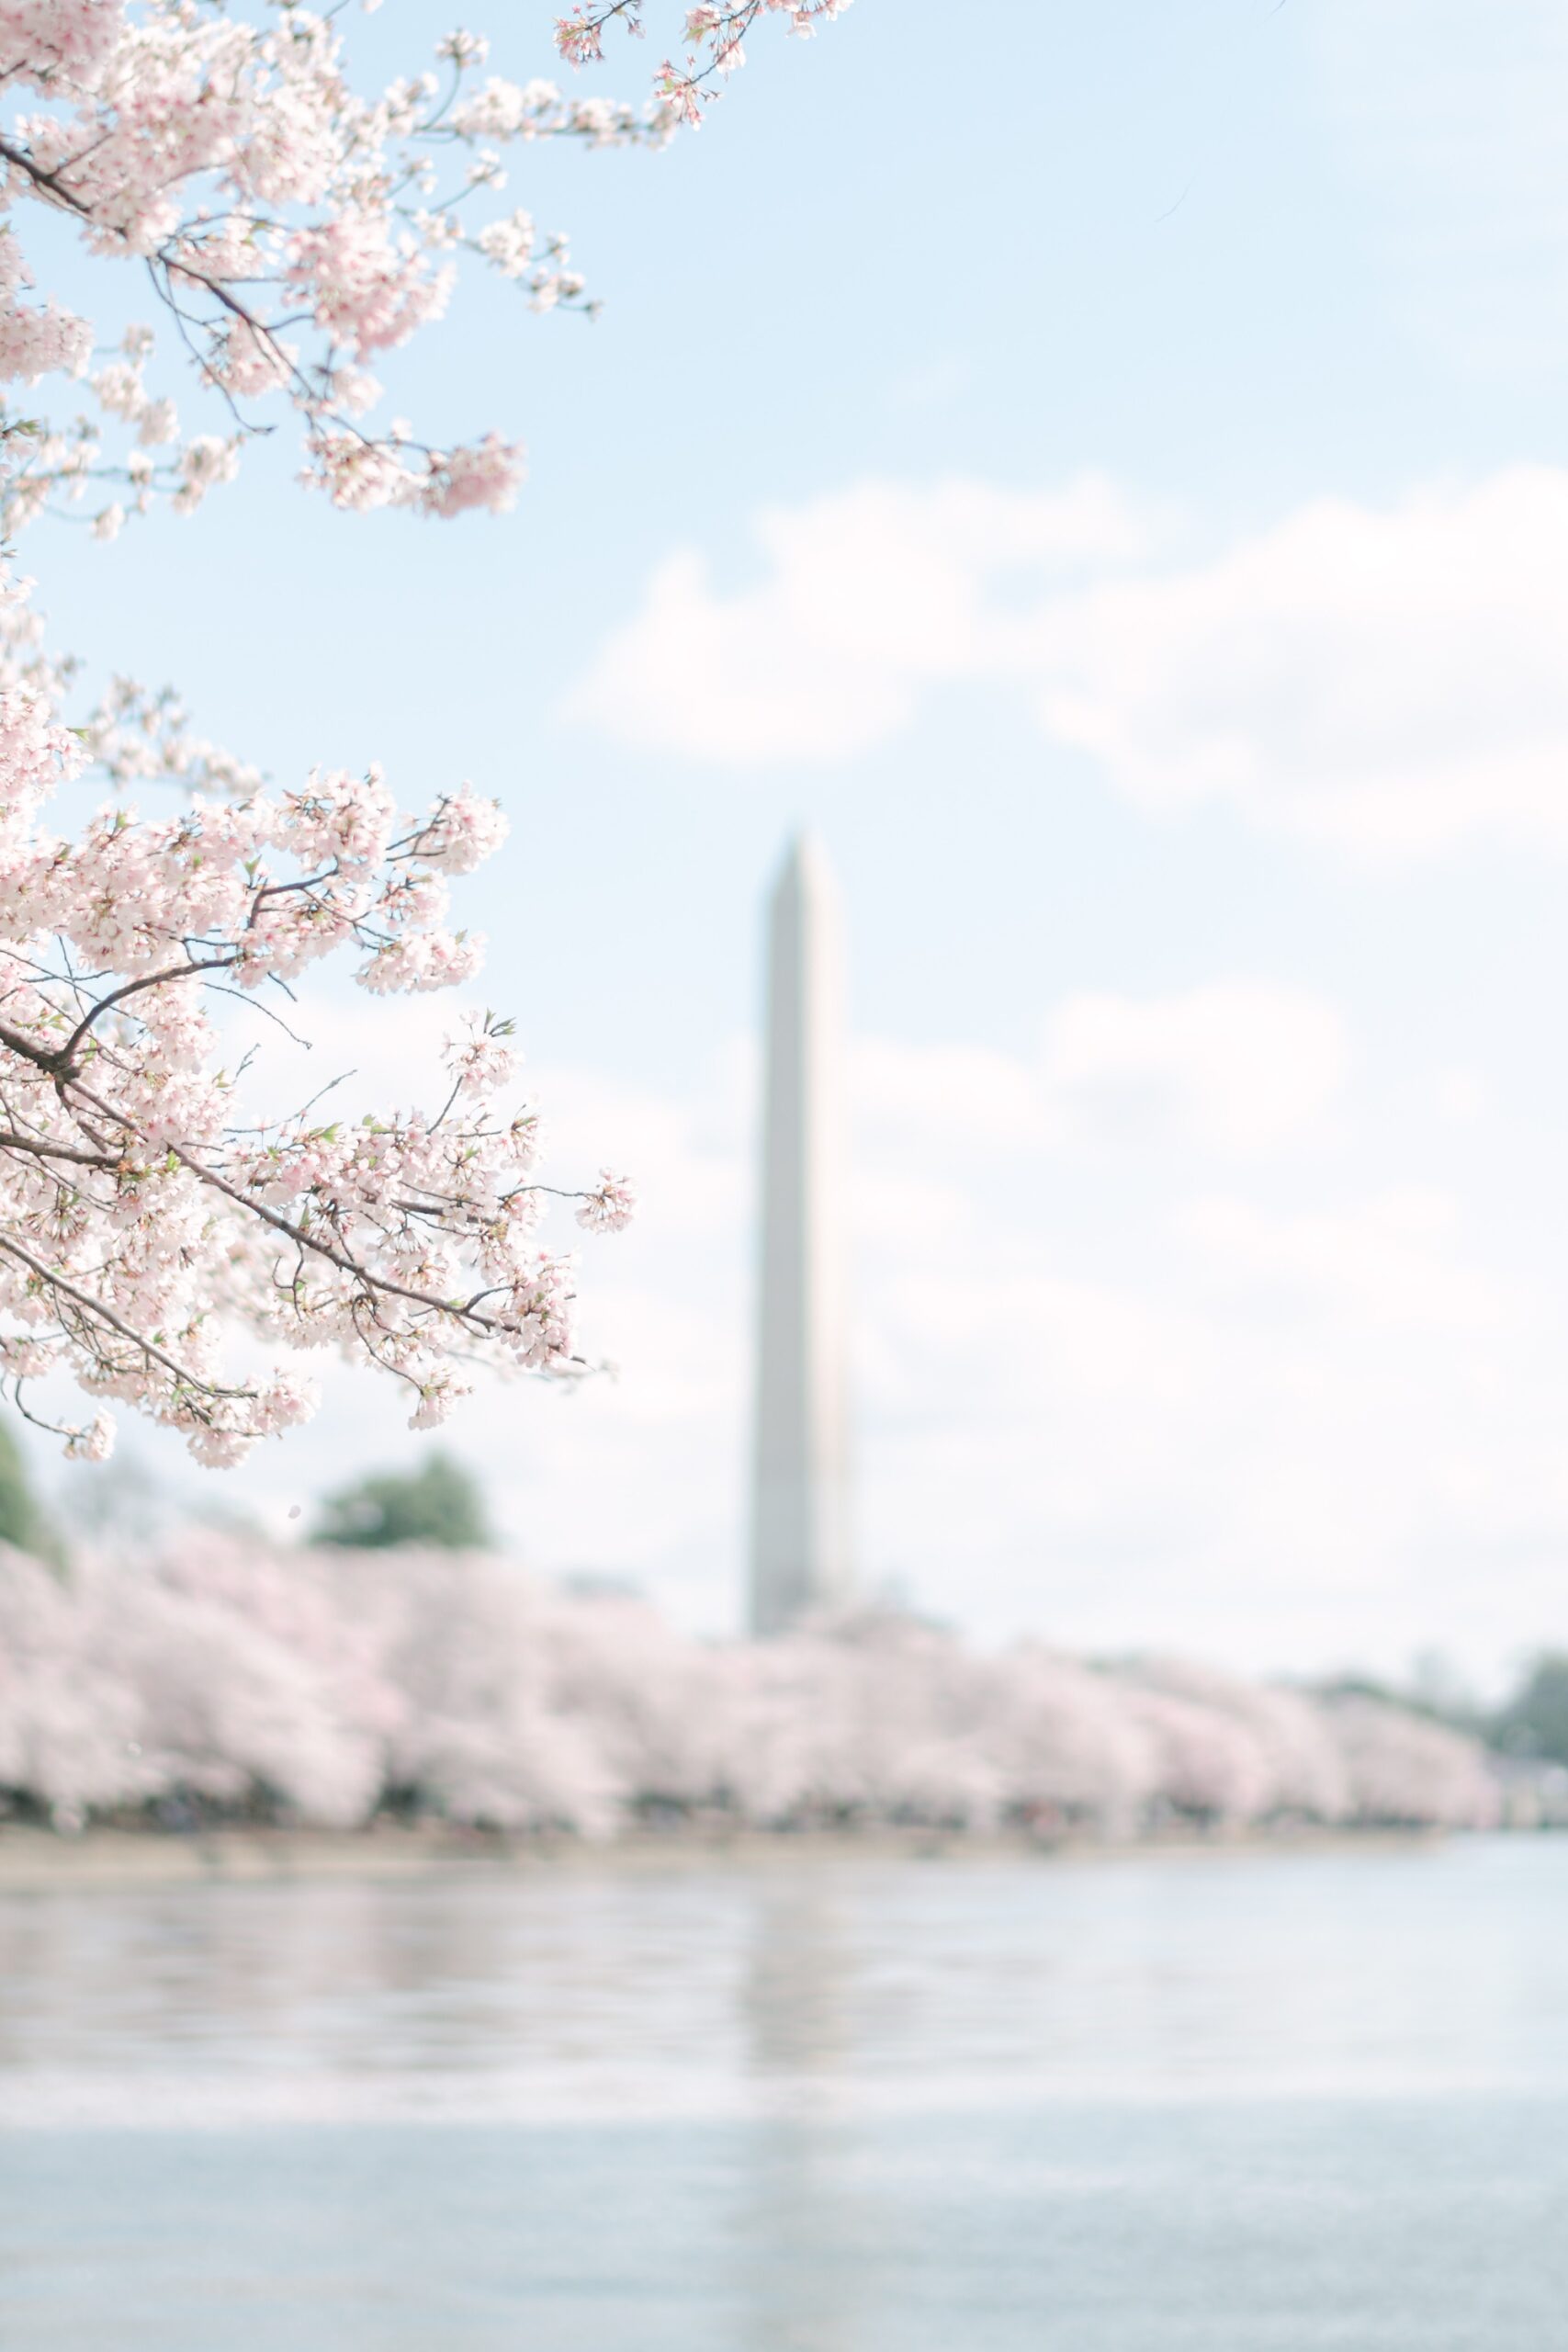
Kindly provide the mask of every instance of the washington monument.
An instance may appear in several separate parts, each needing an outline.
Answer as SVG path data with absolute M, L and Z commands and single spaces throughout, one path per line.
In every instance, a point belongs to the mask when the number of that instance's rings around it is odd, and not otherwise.
M 813 1611 L 842 1602 L 851 1588 L 842 1196 L 841 942 L 838 893 L 819 843 L 801 834 L 785 854 L 770 905 L 760 1313 L 753 1467 L 750 1616 L 754 1635 L 777 1634 Z

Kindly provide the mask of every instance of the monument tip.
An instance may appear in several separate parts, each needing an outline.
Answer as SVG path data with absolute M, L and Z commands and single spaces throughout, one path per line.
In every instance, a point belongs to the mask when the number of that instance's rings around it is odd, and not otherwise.
M 777 888 L 832 885 L 832 869 L 820 834 L 813 826 L 803 824 L 796 827 L 789 836 L 777 872 Z

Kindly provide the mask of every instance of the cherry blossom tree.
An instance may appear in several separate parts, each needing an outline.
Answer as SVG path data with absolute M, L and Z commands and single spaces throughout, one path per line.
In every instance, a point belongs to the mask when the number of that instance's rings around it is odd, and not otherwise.
M 411 812 L 378 767 L 267 791 L 248 763 L 195 736 L 175 699 L 120 681 L 74 725 L 65 719 L 73 664 L 48 651 L 24 580 L 0 572 L 0 1386 L 32 1419 L 31 1384 L 59 1374 L 182 1431 L 200 1462 L 223 1466 L 312 1409 L 295 1351 L 326 1345 L 408 1385 L 415 1427 L 443 1419 L 477 1363 L 560 1376 L 578 1371 L 572 1254 L 542 1242 L 537 1112 L 513 1103 L 511 1023 L 488 1015 L 456 1023 L 431 1104 L 342 1126 L 310 1104 L 282 1120 L 251 1117 L 226 1000 L 264 1007 L 336 954 L 374 995 L 450 987 L 474 977 L 482 943 L 447 922 L 449 886 L 499 849 L 506 828 L 497 805 L 460 784 Z M 392 506 L 437 519 L 510 506 L 523 477 L 522 451 L 499 434 L 447 447 L 379 413 L 373 363 L 439 321 L 464 265 L 510 282 L 537 311 L 594 309 L 563 243 L 502 201 L 509 153 L 542 141 L 657 149 L 702 114 L 765 16 L 807 33 L 849 0 L 749 0 L 685 12 L 679 62 L 665 58 L 640 104 L 488 74 L 485 40 L 454 31 L 429 65 L 373 92 L 354 85 L 340 13 L 281 4 L 257 22 L 218 0 L 0 0 L 0 529 L 6 545 L 51 513 L 84 514 L 105 540 L 162 502 L 188 514 L 236 472 L 249 437 L 288 415 L 299 433 L 301 481 L 346 511 Z M 32 283 L 28 226 L 46 215 L 146 288 L 152 319 L 104 348 L 90 320 Z M 613 0 L 557 20 L 556 49 L 573 71 L 600 62 L 608 28 L 644 31 L 641 0 Z M 626 1180 L 608 1172 L 567 1194 L 590 1231 L 617 1229 L 633 1204 Z M 75 834 L 51 824 L 59 794 L 85 778 L 116 793 Z M 155 371 L 172 356 L 193 373 L 206 416 L 193 432 Z M 113 1425 L 101 1409 L 85 1423 L 49 1421 L 77 1456 L 107 1453 Z M 269 1371 L 231 1367 L 230 1335 L 248 1329 L 277 1352 Z M 184 798 L 143 815 L 125 793 L 166 782 Z M 62 413 L 32 388 L 59 378 L 80 388 Z
M 1009 1828 L 1125 1839 L 1180 1822 L 1221 1832 L 1289 1822 L 1472 1827 L 1497 1817 L 1498 1783 L 1478 1743 L 1404 1710 L 1367 1698 L 1315 1699 L 1169 1661 L 1105 1671 L 1029 1645 L 987 1657 L 938 1631 L 878 1614 L 814 1624 L 770 1644 L 711 1645 L 683 1637 L 637 1599 L 559 1591 L 496 1555 L 400 1546 L 372 1554 L 336 1547 L 288 1551 L 188 1526 L 137 1559 L 118 1549 L 79 1560 L 69 1581 L 0 1544 L 0 1786 L 64 1826 L 171 1804 L 352 1827 L 383 1808 L 504 1829 L 611 1836 L 655 1814 L 754 1829 L 911 1825 L 963 1834 Z

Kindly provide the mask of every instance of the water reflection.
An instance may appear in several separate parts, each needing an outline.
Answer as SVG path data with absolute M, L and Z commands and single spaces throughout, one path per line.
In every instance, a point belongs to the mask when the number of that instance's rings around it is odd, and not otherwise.
M 870 2285 L 864 2262 L 846 2257 L 846 2249 L 866 2245 L 867 2235 L 832 2119 L 832 2087 L 853 2065 L 857 2036 L 852 1996 L 858 1972 L 848 1888 L 838 1872 L 793 1873 L 784 1882 L 761 1886 L 750 1909 L 737 1987 L 747 2070 L 763 2088 L 762 2105 L 773 2117 L 750 2139 L 747 2169 L 738 2182 L 728 2242 L 739 2352 L 850 2352 L 858 2336 Z
M 0 2106 L 43 2121 L 55 2091 L 71 2086 L 73 2116 L 113 2118 L 130 2085 L 148 2114 L 354 2116 L 436 2111 L 479 2120 L 675 2114 L 815 2117 L 1040 2096 L 1396 2089 L 1422 2085 L 1568 2083 L 1568 2021 L 1553 1957 L 1568 1931 L 1568 1846 L 1522 1842 L 1366 1853 L 955 1864 L 808 1856 L 750 1867 L 548 1866 L 394 1882 L 98 1890 L 0 1898 Z
M 839 1872 L 791 1873 L 784 1883 L 760 1883 L 748 1907 L 736 1989 L 748 2070 L 766 2081 L 795 2081 L 804 2086 L 830 2077 L 851 2063 L 855 2037 L 850 1994 L 856 1969 L 846 1884 Z
M 1568 1844 L 1055 1862 L 786 1857 L 758 1867 L 580 1865 L 377 1883 L 208 1886 L 0 1898 L 0 2343 L 77 2352 L 942 2352 L 983 2343 L 987 2352 L 1258 2352 L 1377 2343 L 1383 2352 L 1542 2352 L 1568 2300 L 1568 1997 L 1557 1962 L 1568 1928 Z

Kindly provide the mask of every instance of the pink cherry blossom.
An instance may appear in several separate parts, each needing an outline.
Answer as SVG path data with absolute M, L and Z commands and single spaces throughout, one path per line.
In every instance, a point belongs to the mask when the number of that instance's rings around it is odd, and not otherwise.
M 0 673 L 0 948 L 10 976 L 0 1029 L 0 1379 L 18 1402 L 36 1382 L 64 1372 L 99 1400 L 118 1399 L 184 1431 L 198 1461 L 222 1467 L 310 1414 L 314 1390 L 288 1367 L 227 1369 L 230 1351 L 246 1331 L 278 1349 L 328 1345 L 409 1386 L 415 1426 L 433 1425 L 466 1390 L 449 1359 L 559 1374 L 578 1369 L 573 1261 L 537 1243 L 539 1123 L 532 1108 L 501 1108 L 515 1066 L 506 1021 L 474 1017 L 447 1048 L 446 1078 L 432 1074 L 431 1107 L 346 1127 L 306 1114 L 260 1124 L 244 1117 L 209 1006 L 299 978 L 333 952 L 357 953 L 363 984 L 379 994 L 454 986 L 477 973 L 483 942 L 446 927 L 446 872 L 468 872 L 505 836 L 500 812 L 465 786 L 416 817 L 400 811 L 382 772 L 317 771 L 295 790 L 264 793 L 220 754 L 190 745 L 179 712 L 123 685 L 93 729 L 66 729 L 54 714 L 58 683 L 38 649 L 25 599 L 13 591 L 0 610 L 8 656 Z M 210 768 L 235 791 L 220 800 L 199 791 L 170 813 L 144 815 L 127 798 L 106 804 L 75 842 L 46 830 L 52 793 L 90 762 L 134 773 L 119 748 L 126 729 L 168 746 L 171 765 L 200 779 Z M 618 1230 L 631 1208 L 625 1182 L 607 1177 L 580 1197 L 590 1227 Z M 105 1415 L 62 1430 L 73 1455 L 101 1459 L 110 1429 Z
M 455 1361 L 568 1376 L 579 1374 L 575 1261 L 538 1237 L 547 1199 L 563 1192 L 590 1234 L 617 1232 L 632 1214 L 632 1186 L 607 1170 L 587 1189 L 541 1185 L 538 1112 L 502 1102 L 514 1069 L 509 1022 L 469 1020 L 420 1106 L 345 1127 L 314 1109 L 259 1121 L 245 1102 L 258 1017 L 239 1042 L 232 1006 L 263 1007 L 338 954 L 373 996 L 465 986 L 480 970 L 483 939 L 449 919 L 448 887 L 500 848 L 507 827 L 497 804 L 466 785 L 408 814 L 380 770 L 323 772 L 272 791 L 246 763 L 195 733 L 178 699 L 118 677 L 90 711 L 73 711 L 73 663 L 47 650 L 24 581 L 0 568 L 0 1387 L 28 1413 L 39 1385 L 73 1378 L 94 1402 L 85 1422 L 49 1419 L 76 1457 L 103 1458 L 115 1400 L 182 1430 L 198 1459 L 220 1467 L 309 1414 L 314 1392 L 291 1368 L 295 1351 L 327 1346 L 408 1387 L 416 1427 L 438 1421 L 467 1389 Z M 457 445 L 373 420 L 382 393 L 366 363 L 437 327 L 462 269 L 514 285 L 536 311 L 596 309 L 561 235 L 501 201 L 512 150 L 543 140 L 657 149 L 697 115 L 763 17 L 806 32 L 848 0 L 757 0 L 671 12 L 691 54 L 638 105 L 490 74 L 484 36 L 461 30 L 385 87 L 355 85 L 344 17 L 291 5 L 255 17 L 220 0 L 0 0 L 0 531 L 7 544 L 46 512 L 74 512 L 106 543 L 160 503 L 191 515 L 236 475 L 252 435 L 292 416 L 306 481 L 347 513 L 390 506 L 434 519 L 509 509 L 525 477 L 521 447 L 497 429 Z M 106 347 L 90 323 L 32 282 L 43 214 L 104 265 L 130 264 L 168 332 L 135 324 Z M 597 62 L 610 23 L 640 32 L 644 0 L 604 0 L 560 20 L 557 47 L 575 68 Z M 55 795 L 92 773 L 111 794 L 75 835 L 55 829 Z M 194 357 L 195 423 L 183 422 L 168 370 Z M 81 385 L 51 413 L 34 388 Z M 166 808 L 144 796 L 172 782 L 186 797 Z
M 589 1231 L 608 1233 L 621 1231 L 632 1220 L 637 1204 L 636 1190 L 626 1178 L 604 1169 L 601 1172 L 599 1183 L 585 1194 L 577 1210 L 577 1222 Z
M 1185 1824 L 1213 1836 L 1272 1826 L 1488 1827 L 1498 1818 L 1499 1784 L 1478 1743 L 1393 1705 L 1363 1698 L 1318 1697 L 1174 1661 L 1109 1670 L 1030 1645 L 979 1655 L 949 1634 L 872 1611 L 818 1622 L 765 1645 L 687 1638 L 636 1598 L 560 1592 L 503 1557 L 423 1551 L 289 1550 L 188 1527 L 149 1547 L 126 1543 L 76 1561 L 70 1581 L 0 1545 L 0 1785 L 72 1816 L 145 1805 L 178 1790 L 221 1809 L 270 1801 L 299 1818 L 337 1827 L 365 1821 L 394 1793 L 451 1819 L 604 1836 L 633 1826 L 649 1802 L 702 1823 L 789 1830 L 826 1823 L 1124 1839 Z M 435 1374 L 413 1407 L 419 1427 L 440 1420 L 456 1382 Z
M 517 284 L 535 311 L 598 310 L 558 232 L 542 236 L 525 209 L 481 215 L 507 181 L 503 150 L 544 140 L 660 148 L 742 60 L 741 39 L 761 18 L 779 14 L 798 33 L 840 14 L 849 0 L 755 0 L 685 11 L 686 64 L 662 66 L 642 105 L 563 93 L 552 80 L 482 75 L 490 48 L 482 35 L 455 31 L 436 45 L 436 63 L 372 91 L 354 87 L 342 20 L 291 6 L 260 24 L 220 4 L 197 11 L 186 0 L 0 0 L 0 91 L 41 93 L 45 111 L 13 111 L 0 133 L 0 189 L 17 217 L 0 227 L 0 383 L 88 375 L 97 413 L 17 439 L 39 420 L 0 409 L 0 524 L 14 530 L 100 479 L 135 492 L 117 504 L 128 518 L 165 496 L 183 514 L 232 474 L 261 403 L 286 401 L 302 425 L 309 479 L 347 510 L 398 503 L 437 517 L 510 505 L 524 474 L 519 447 L 499 431 L 456 447 L 363 424 L 381 396 L 364 363 L 433 327 L 445 313 L 460 267 L 481 266 Z M 158 351 L 150 330 L 134 328 L 121 355 L 95 354 L 92 323 L 50 300 L 29 300 L 24 217 L 37 205 L 73 221 L 92 253 L 146 271 L 206 383 L 227 395 L 235 429 L 185 440 L 171 394 L 144 378 Z M 575 67 L 599 62 L 607 24 L 642 30 L 643 0 L 597 0 L 558 22 L 557 47 Z

